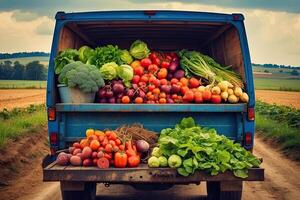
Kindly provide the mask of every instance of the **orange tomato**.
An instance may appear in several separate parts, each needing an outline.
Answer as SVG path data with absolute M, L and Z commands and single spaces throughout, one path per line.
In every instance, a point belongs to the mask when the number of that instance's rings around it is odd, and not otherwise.
M 202 103 L 203 101 L 202 92 L 198 91 L 194 93 L 195 104 L 196 103 Z
M 159 94 L 159 98 L 166 98 L 166 94 L 163 92 Z
M 167 77 L 168 72 L 166 68 L 161 68 L 158 73 L 157 75 L 158 79 L 163 79 Z
M 89 140 L 87 139 L 82 139 L 80 142 L 80 146 L 83 150 L 84 147 L 89 146 Z
M 130 103 L 130 98 L 127 96 L 123 96 L 121 101 L 123 101 L 121 102 L 125 104 Z
M 165 98 L 160 98 L 159 101 L 160 104 L 165 104 L 167 102 Z
M 92 140 L 90 144 L 90 148 L 95 151 L 100 147 L 100 144 L 98 140 Z
M 141 66 L 141 62 L 138 60 L 136 60 L 132 62 L 131 65 L 131 66 L 133 69 L 137 67 Z
M 86 136 L 89 137 L 89 136 L 94 134 L 95 133 L 94 129 L 93 129 L 90 128 L 86 130 Z
M 154 94 L 158 94 L 156 95 L 160 94 L 160 89 L 159 88 L 155 88 L 152 92 Z
M 99 130 L 95 130 L 95 135 L 99 137 L 100 135 L 104 135 L 104 132 Z
M 139 104 L 143 103 L 143 99 L 141 97 L 137 97 L 136 99 L 135 97 L 135 103 Z
M 188 86 L 189 80 L 186 78 L 184 77 L 180 79 L 180 81 L 182 84 L 182 86 Z

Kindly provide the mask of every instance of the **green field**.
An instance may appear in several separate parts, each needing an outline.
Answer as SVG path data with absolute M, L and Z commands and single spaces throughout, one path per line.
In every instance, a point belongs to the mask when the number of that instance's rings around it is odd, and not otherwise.
M 38 133 L 41 127 L 45 125 L 47 121 L 47 118 L 45 105 L 30 105 L 29 107 L 25 108 L 16 108 L 11 111 L 7 111 L 7 110 L 0 111 L 0 149 L 2 149 L 5 145 L 6 141 L 9 139 L 15 139 L 24 135 L 25 134 L 30 133 L 28 134 Z
M 26 64 L 33 61 L 38 61 L 42 64 L 46 66 L 48 66 L 49 61 L 49 57 L 37 56 L 35 57 L 30 57 L 16 58 L 4 59 L 0 59 L 0 62 L 4 62 L 6 60 L 10 60 L 12 62 L 19 61 L 20 63 L 25 65 Z
M 41 89 L 46 88 L 46 81 L 41 81 L 23 80 L 0 80 L 0 89 L 15 89 L 19 88 L 24 89 Z
M 300 79 L 292 79 L 274 78 L 256 78 L 254 79 L 255 89 L 278 90 L 287 91 L 300 91 Z

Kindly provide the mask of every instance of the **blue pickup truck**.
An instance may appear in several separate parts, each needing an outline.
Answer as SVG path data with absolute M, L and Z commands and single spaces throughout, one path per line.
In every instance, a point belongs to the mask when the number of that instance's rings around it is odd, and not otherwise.
M 54 161 L 57 151 L 67 148 L 69 144 L 84 137 L 85 130 L 91 127 L 102 130 L 106 128 L 114 129 L 123 124 L 141 123 L 146 128 L 158 132 L 165 127 L 172 127 L 184 117 L 192 116 L 201 126 L 214 128 L 221 133 L 241 144 L 250 151 L 252 150 L 255 129 L 254 112 L 255 100 L 252 68 L 244 24 L 244 18 L 242 14 L 226 14 L 199 12 L 173 11 L 104 11 L 100 12 L 67 13 L 59 11 L 56 15 L 56 22 L 49 64 L 47 87 L 48 130 L 49 134 L 51 155 L 46 157 L 43 164 L 44 181 L 61 181 L 62 199 L 95 199 L 96 183 L 118 184 L 129 184 L 139 189 L 166 189 L 176 184 L 200 184 L 203 180 L 207 182 L 208 199 L 241 199 L 243 181 L 262 181 L 264 177 L 264 170 L 260 168 L 249 169 L 249 177 L 245 179 L 234 177 L 230 172 L 213 176 L 208 175 L 203 172 L 197 172 L 193 176 L 185 177 L 179 176 L 173 169 L 163 168 L 149 168 L 143 165 L 137 168 L 130 168 L 120 169 L 112 168 L 101 170 L 91 167 L 79 168 L 69 166 L 65 167 L 57 166 Z M 230 66 L 242 76 L 249 99 L 249 103 L 227 104 L 167 104 L 163 105 L 147 104 L 103 104 L 97 103 L 81 104 L 61 103 L 57 85 L 57 77 L 54 72 L 54 60 L 59 51 L 69 48 L 79 48 L 84 45 L 94 47 L 109 44 L 116 44 L 122 48 L 128 48 L 133 40 L 140 39 L 150 44 L 152 49 L 164 51 L 172 51 L 180 49 L 192 49 L 208 54 L 224 66 Z

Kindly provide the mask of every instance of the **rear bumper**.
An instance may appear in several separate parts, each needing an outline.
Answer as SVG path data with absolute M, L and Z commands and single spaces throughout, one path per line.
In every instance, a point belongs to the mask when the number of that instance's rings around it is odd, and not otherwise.
M 209 175 L 203 171 L 198 171 L 193 175 L 188 177 L 184 177 L 178 174 L 175 169 L 167 168 L 149 168 L 145 163 L 136 168 L 115 168 L 101 169 L 94 167 L 84 167 L 64 166 L 60 166 L 55 163 L 57 162 L 53 162 L 43 169 L 43 181 L 65 181 L 92 182 L 115 183 L 129 184 L 130 183 L 158 183 L 181 184 L 186 184 L 193 183 L 197 184 L 203 181 L 264 181 L 264 169 L 260 168 L 253 168 L 249 170 L 249 175 L 247 178 L 243 179 L 234 176 L 232 172 L 227 172 L 214 176 Z

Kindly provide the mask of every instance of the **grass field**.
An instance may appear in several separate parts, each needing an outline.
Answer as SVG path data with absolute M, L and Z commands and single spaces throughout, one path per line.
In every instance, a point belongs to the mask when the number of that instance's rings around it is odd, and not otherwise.
M 12 62 L 18 61 L 22 64 L 26 64 L 33 61 L 40 61 L 40 63 L 45 64 L 43 65 L 48 66 L 49 58 L 50 57 L 37 56 L 35 57 L 30 57 L 16 58 L 4 59 L 0 59 L 0 62 L 4 62 L 6 60 L 10 60 Z
M 256 78 L 254 79 L 255 89 L 278 90 L 287 91 L 300 91 L 300 79 L 291 79 L 273 78 Z
M 15 139 L 23 135 L 24 134 L 28 133 L 32 134 L 35 130 L 42 126 L 46 124 L 47 120 L 46 110 L 44 105 L 32 105 L 27 108 L 22 108 L 24 109 L 17 108 L 11 111 L 7 111 L 5 110 L 1 112 L 0 113 L 0 149 L 3 148 L 3 147 L 8 139 Z
M 31 89 L 41 89 L 46 88 L 46 81 L 41 81 L 23 80 L 0 80 L 0 89 L 14 89 L 18 88 Z

